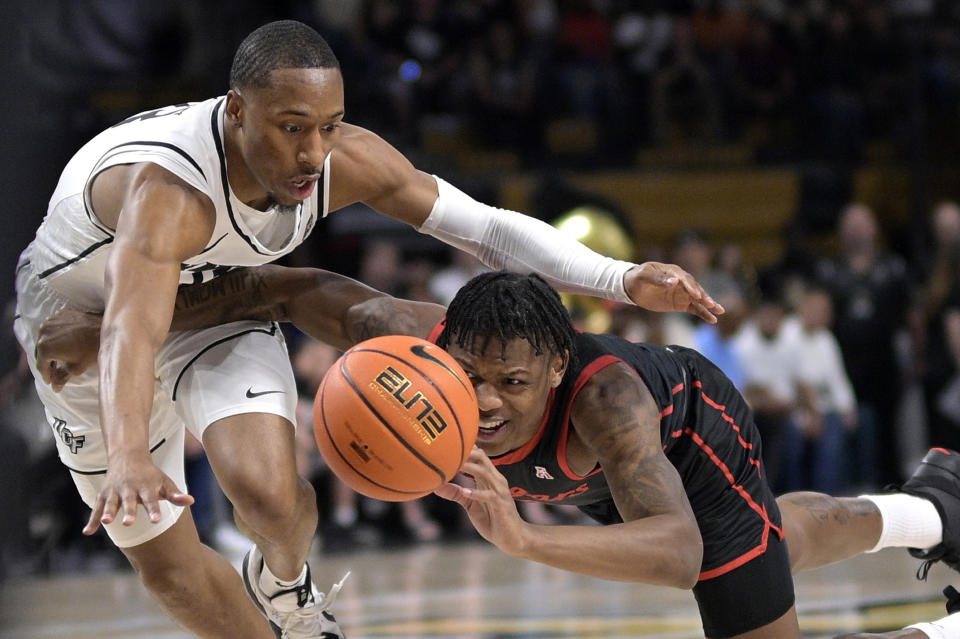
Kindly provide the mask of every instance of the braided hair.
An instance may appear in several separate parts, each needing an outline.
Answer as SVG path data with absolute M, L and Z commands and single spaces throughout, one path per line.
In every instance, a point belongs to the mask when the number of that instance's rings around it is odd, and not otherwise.
M 558 293 L 537 274 L 524 275 L 506 271 L 496 271 L 479 274 L 462 287 L 448 307 L 444 328 L 436 342 L 444 349 L 452 342 L 471 352 L 483 352 L 493 338 L 498 340 L 505 352 L 507 342 L 516 338 L 525 339 L 539 356 L 546 352 L 561 356 L 567 365 L 575 358 L 575 329 Z
M 253 87 L 262 88 L 269 86 L 269 75 L 274 70 L 288 68 L 339 68 L 339 62 L 326 40 L 306 24 L 292 20 L 282 20 L 268 23 L 251 32 L 239 45 L 233 60 L 229 79 L 231 88 Z

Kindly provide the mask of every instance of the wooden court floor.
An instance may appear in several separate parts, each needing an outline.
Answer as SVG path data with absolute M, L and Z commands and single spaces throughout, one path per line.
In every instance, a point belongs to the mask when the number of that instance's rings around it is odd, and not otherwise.
M 510 558 L 481 541 L 455 545 L 424 545 L 404 550 L 356 553 L 337 557 L 316 557 L 312 562 L 314 577 L 323 590 L 349 569 L 353 572 L 333 610 L 350 639 L 417 638 L 474 639 L 635 638 L 684 639 L 703 638 L 691 593 L 685 591 L 601 581 Z M 0 591 L 0 636 L 4 639 L 180 639 L 190 637 L 162 615 L 129 570 L 89 576 L 69 575 L 46 578 L 21 578 L 5 584 Z M 805 638 L 824 638 L 858 630 L 891 630 L 915 621 L 938 618 L 945 614 L 940 592 L 956 575 L 942 566 L 935 566 L 925 583 L 913 578 L 918 563 L 901 550 L 887 550 L 797 576 L 798 603 Z M 239 567 L 240 556 L 230 557 Z

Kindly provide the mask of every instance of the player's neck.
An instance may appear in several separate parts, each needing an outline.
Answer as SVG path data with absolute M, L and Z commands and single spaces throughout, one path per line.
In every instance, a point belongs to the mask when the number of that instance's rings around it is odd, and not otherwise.
M 268 209 L 274 204 L 268 193 L 260 185 L 247 166 L 242 154 L 239 136 L 243 134 L 240 130 L 225 123 L 224 130 L 224 151 L 227 173 L 227 180 L 232 191 L 237 198 L 252 208 L 263 211 Z

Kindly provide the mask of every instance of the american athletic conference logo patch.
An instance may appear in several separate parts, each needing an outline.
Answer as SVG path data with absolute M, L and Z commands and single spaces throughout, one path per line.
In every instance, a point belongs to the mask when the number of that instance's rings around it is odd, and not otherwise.
M 544 479 L 553 480 L 554 478 L 547 470 L 545 467 L 539 466 L 534 466 L 535 470 L 535 476 L 540 479 Z

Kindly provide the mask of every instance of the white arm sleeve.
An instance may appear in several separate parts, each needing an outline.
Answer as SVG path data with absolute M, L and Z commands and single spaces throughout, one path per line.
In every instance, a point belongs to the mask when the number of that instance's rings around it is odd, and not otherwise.
M 634 264 L 600 255 L 546 223 L 522 214 L 480 203 L 435 175 L 438 185 L 439 195 L 430 214 L 418 230 L 475 256 L 489 267 L 524 273 L 536 272 L 561 291 L 594 296 L 630 303 L 624 287 L 624 275 Z

